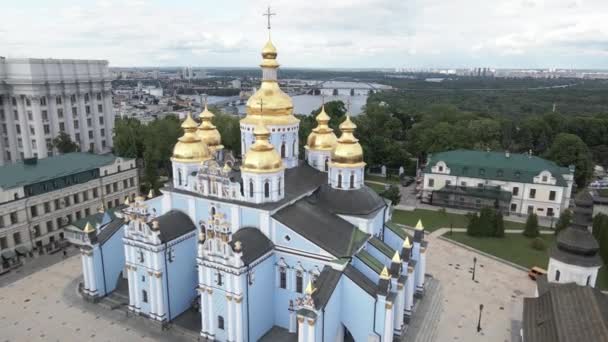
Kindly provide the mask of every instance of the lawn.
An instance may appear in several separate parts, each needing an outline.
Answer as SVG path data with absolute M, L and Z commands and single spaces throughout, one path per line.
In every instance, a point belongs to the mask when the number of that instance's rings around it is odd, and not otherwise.
M 367 180 L 384 183 L 393 184 L 399 184 L 399 180 L 397 177 L 393 177 L 387 178 L 380 176 L 376 175 L 372 175 L 366 174 L 365 176 L 365 180 Z
M 369 187 L 379 194 L 385 190 L 385 186 L 380 184 L 375 183 L 365 182 L 365 185 Z
M 398 210 L 397 209 L 393 211 L 392 222 L 403 224 L 410 226 L 413 226 L 421 219 L 426 231 L 433 231 L 441 227 L 449 228 L 452 223 L 454 228 L 467 228 L 468 220 L 466 216 L 461 214 L 447 213 L 443 213 L 438 211 L 422 209 L 416 209 L 412 211 Z M 505 220 L 505 229 L 523 229 L 524 224 Z
M 598 273 L 598 276 L 596 282 L 596 287 L 597 287 L 603 290 L 608 290 L 608 266 L 603 266 Z
M 545 234 L 540 236 L 546 243 L 547 248 L 543 251 L 534 250 L 531 246 L 532 239 L 526 237 L 521 234 L 514 233 L 510 234 L 506 234 L 504 238 L 486 238 L 472 237 L 463 232 L 456 232 L 451 235 L 447 232 L 443 236 L 471 247 L 509 261 L 527 268 L 534 266 L 538 266 L 545 269 L 547 268 L 549 258 L 548 254 L 555 241 L 555 235 L 551 234 Z

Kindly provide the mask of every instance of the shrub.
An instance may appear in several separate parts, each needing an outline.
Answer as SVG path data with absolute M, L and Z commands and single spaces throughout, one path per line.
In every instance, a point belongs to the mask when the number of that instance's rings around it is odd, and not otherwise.
M 533 239 L 530 245 L 535 250 L 542 251 L 546 250 L 547 247 L 545 242 L 542 238 L 538 237 L 537 237 Z
M 537 237 L 540 235 L 538 223 L 538 218 L 536 214 L 533 213 L 528 216 L 523 233 L 524 236 L 530 237 L 532 238 Z

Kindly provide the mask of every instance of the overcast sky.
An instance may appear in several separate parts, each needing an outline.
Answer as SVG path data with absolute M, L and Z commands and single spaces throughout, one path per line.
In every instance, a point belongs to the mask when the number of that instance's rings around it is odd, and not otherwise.
M 2 0 L 0 20 L 0 55 L 10 57 L 37 57 L 107 59 L 112 66 L 231 66 L 254 67 L 260 62 L 259 52 L 266 39 L 266 18 L 261 16 L 269 3 L 277 14 L 272 19 L 272 38 L 279 51 L 279 62 L 285 67 L 343 67 L 348 68 L 371 67 L 527 67 L 608 68 L 608 0 L 269 0 L 155 0 Z

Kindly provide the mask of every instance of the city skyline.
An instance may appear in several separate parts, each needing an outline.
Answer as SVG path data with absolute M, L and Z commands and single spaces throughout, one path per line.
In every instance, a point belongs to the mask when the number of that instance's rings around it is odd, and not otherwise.
M 443 0 L 401 2 L 386 0 L 369 0 L 297 3 L 284 0 L 272 1 L 244 1 L 211 4 L 186 0 L 176 2 L 158 1 L 153 2 L 135 1 L 124 3 L 112 0 L 98 0 L 84 6 L 73 0 L 54 1 L 52 7 L 41 1 L 33 0 L 4 6 L 6 20 L 0 23 L 0 41 L 5 48 L 0 54 L 7 57 L 108 59 L 112 67 L 189 65 L 217 67 L 248 67 L 257 63 L 261 43 L 267 39 L 266 18 L 262 16 L 268 4 L 277 15 L 272 18 L 272 40 L 280 50 L 279 61 L 284 67 L 309 68 L 460 68 L 486 66 L 498 68 L 550 68 L 599 69 L 608 67 L 608 25 L 601 17 L 608 9 L 608 3 L 598 0 L 535 0 L 513 1 L 501 0 L 490 3 L 478 3 L 472 0 L 457 3 Z

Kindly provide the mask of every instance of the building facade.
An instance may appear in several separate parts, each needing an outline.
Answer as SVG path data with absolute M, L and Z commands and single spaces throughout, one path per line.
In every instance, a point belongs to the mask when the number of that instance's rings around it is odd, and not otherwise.
M 80 292 L 87 298 L 95 300 L 121 288 L 128 289 L 128 309 L 165 325 L 191 308 L 197 308 L 200 316 L 200 336 L 210 340 L 238 342 L 264 340 L 266 334 L 274 332 L 297 341 L 390 341 L 403 335 L 414 312 L 414 304 L 424 293 L 427 244 L 421 222 L 409 236 L 404 229 L 391 224 L 391 205 L 364 184 L 363 151 L 356 137 L 356 126 L 348 116 L 340 126 L 340 138 L 307 139 L 308 163 L 297 158 L 298 121 L 293 115 L 292 99 L 280 90 L 276 77 L 276 49 L 269 40 L 262 53 L 263 84 L 248 102 L 247 115 L 241 122 L 244 157 L 240 162 L 221 149 L 207 109 L 200 116 L 203 123 L 197 124 L 189 114 L 182 124 L 184 134 L 175 145 L 172 159 L 173 179 L 158 196 L 138 197 L 107 222 L 85 226 L 72 241 L 81 247 L 84 279 Z M 318 120 L 322 126 L 326 116 L 323 111 Z M 312 134 L 327 134 L 326 128 Z
M 528 154 L 517 154 L 506 152 L 492 152 L 464 150 L 457 150 L 429 155 L 427 163 L 423 171 L 422 201 L 426 203 L 472 209 L 478 209 L 493 202 L 495 208 L 514 214 L 526 215 L 534 213 L 540 216 L 558 217 L 562 210 L 569 208 L 574 176 L 574 167 L 567 168 L 561 167 L 550 161 Z
M 64 227 L 70 223 L 95 213 L 103 206 L 111 208 L 122 203 L 125 197 L 137 194 L 139 185 L 135 160 L 119 158 L 112 155 L 100 155 L 77 152 L 37 160 L 31 159 L 0 167 L 0 253 L 4 256 L 3 260 L 10 263 L 19 256 L 24 256 L 30 252 L 45 253 L 57 250 L 64 239 Z
M 32 157 L 43 158 L 57 154 L 51 143 L 61 132 L 67 133 L 73 141 L 79 144 L 81 151 L 92 151 L 96 153 L 106 153 L 111 151 L 114 116 L 112 103 L 111 80 L 107 61 L 95 60 L 20 59 L 0 58 L 0 165 Z

